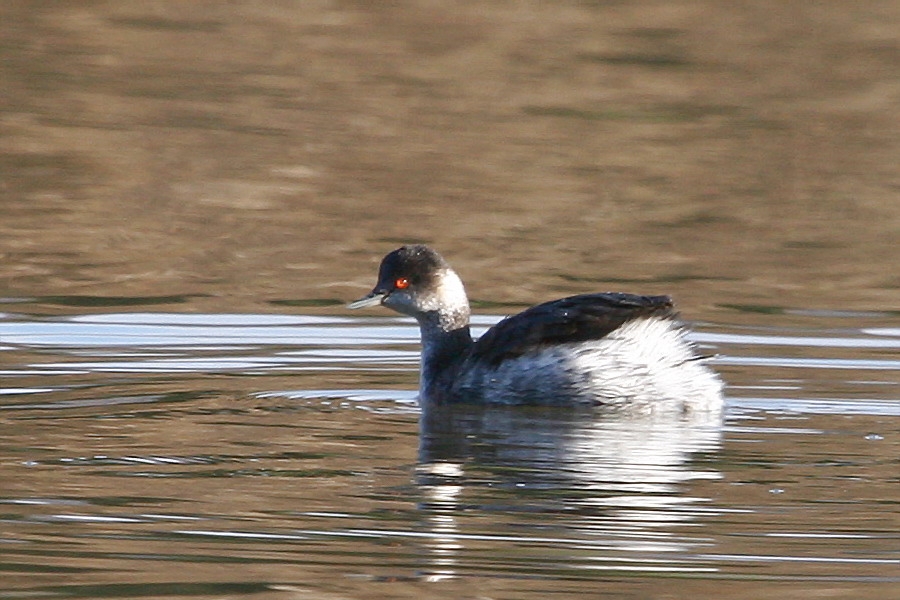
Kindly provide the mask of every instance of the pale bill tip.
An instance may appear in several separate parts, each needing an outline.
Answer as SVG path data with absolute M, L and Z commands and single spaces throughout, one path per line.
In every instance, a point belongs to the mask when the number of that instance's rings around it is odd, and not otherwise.
M 350 303 L 346 305 L 348 309 L 357 309 L 380 305 L 385 297 L 385 294 L 373 293 Z

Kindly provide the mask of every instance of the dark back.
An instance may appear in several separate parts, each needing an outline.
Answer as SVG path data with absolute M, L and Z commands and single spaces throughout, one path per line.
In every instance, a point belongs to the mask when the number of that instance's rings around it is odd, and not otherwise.
M 667 296 L 645 296 L 622 293 L 597 293 L 569 297 L 535 306 L 501 321 L 482 336 L 473 347 L 471 358 L 494 365 L 506 360 L 546 346 L 601 339 L 628 322 L 643 317 L 655 317 L 672 318 L 676 316 L 671 298 Z

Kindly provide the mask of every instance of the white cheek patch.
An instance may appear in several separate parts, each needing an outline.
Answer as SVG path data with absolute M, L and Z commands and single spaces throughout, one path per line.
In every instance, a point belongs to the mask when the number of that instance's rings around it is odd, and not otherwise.
M 445 269 L 435 274 L 431 287 L 424 289 L 415 286 L 402 290 L 393 290 L 382 304 L 395 311 L 416 318 L 422 328 L 423 344 L 428 345 L 428 339 L 435 336 L 439 338 L 443 332 L 447 332 L 466 327 L 469 323 L 470 310 L 464 286 L 456 273 L 449 269 Z

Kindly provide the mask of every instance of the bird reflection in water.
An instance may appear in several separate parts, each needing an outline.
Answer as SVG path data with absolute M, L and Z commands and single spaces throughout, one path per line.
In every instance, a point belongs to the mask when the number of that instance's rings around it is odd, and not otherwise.
M 616 569 L 665 569 L 661 562 L 696 547 L 702 540 L 686 537 L 670 530 L 697 518 L 705 499 L 691 495 L 689 481 L 721 478 L 721 473 L 697 462 L 696 456 L 719 450 L 722 434 L 722 420 L 720 412 L 651 415 L 623 413 L 599 408 L 495 407 L 456 404 L 424 406 L 421 421 L 417 479 L 427 555 L 426 580 L 453 578 L 476 557 L 479 540 L 504 538 L 521 553 L 523 548 L 555 546 L 554 561 L 569 553 L 574 564 L 616 563 Z M 482 522 L 475 530 L 466 519 L 467 508 L 472 515 L 496 514 L 498 519 L 487 532 Z M 556 513 L 552 537 L 540 524 L 540 514 Z M 709 570 L 683 561 L 668 568 L 680 571 Z M 512 515 L 517 527 L 504 525 Z M 531 531 L 522 523 L 533 523 L 538 520 Z

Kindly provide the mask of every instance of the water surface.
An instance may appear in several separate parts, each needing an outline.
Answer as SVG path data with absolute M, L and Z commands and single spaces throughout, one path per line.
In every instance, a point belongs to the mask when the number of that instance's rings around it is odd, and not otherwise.
M 697 342 L 719 353 L 718 366 L 730 383 L 726 420 L 627 417 L 595 410 L 459 407 L 422 414 L 415 400 L 418 332 L 409 320 L 387 317 L 123 312 L 47 317 L 8 312 L 0 323 L 5 358 L 2 418 L 6 426 L 2 444 L 5 596 L 209 596 L 265 593 L 434 596 L 491 594 L 525 596 L 614 588 L 640 595 L 708 593 L 729 581 L 754 594 L 774 583 L 830 590 L 855 597 L 887 598 L 900 582 L 896 459 L 900 437 L 898 382 L 900 335 L 896 328 L 864 326 L 874 315 L 804 317 L 804 327 L 703 325 L 696 333 Z M 480 316 L 479 327 L 497 319 Z
M 518 598 L 896 598 L 900 575 L 900 360 L 898 39 L 900 3 L 880 0 L 822 3 L 692 1 L 491 3 L 465 2 L 48 2 L 21 0 L 0 6 L 0 598 Z M 416 401 L 417 333 L 409 321 L 377 311 L 352 315 L 341 306 L 371 289 L 380 257 L 403 242 L 432 243 L 457 268 L 474 302 L 478 332 L 507 312 L 564 295 L 605 290 L 672 294 L 728 385 L 725 420 L 636 420 L 600 412 L 462 408 L 422 415 Z

